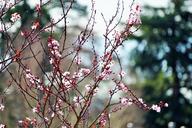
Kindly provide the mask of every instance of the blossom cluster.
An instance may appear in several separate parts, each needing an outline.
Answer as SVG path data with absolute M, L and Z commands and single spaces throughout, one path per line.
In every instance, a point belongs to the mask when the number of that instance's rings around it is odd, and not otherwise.
M 112 71 L 112 67 L 114 63 L 112 59 L 112 56 L 110 52 L 106 52 L 102 58 L 101 56 L 101 60 L 100 65 L 102 67 L 101 72 L 98 77 L 100 80 L 106 80 L 110 78 L 110 76 L 113 72 Z
M 35 29 L 39 28 L 40 24 L 38 20 L 36 20 L 31 27 L 32 30 L 37 30 Z
M 3 10 L 8 9 L 12 7 L 13 7 L 13 3 L 9 0 L 0 0 L 0 10 L 5 9 Z
M 4 124 L 0 124 L 0 128 L 6 128 L 6 126 Z
M 41 85 L 40 87 L 41 81 L 38 77 L 37 77 L 32 74 L 30 69 L 26 69 L 25 72 L 26 72 L 25 76 L 26 78 L 29 82 L 30 87 L 36 87 L 40 89 L 41 91 L 42 89 Z
M 133 101 L 130 97 L 129 99 L 124 97 L 121 99 L 121 104 L 124 106 L 129 106 L 133 104 Z
M 128 23 L 130 26 L 136 25 L 140 25 L 141 24 L 141 20 L 140 16 L 141 12 L 141 9 L 140 5 L 136 4 L 135 3 L 132 7 L 129 20 Z
M 54 39 L 53 39 L 50 37 L 49 36 L 48 42 L 48 46 L 50 54 L 50 64 L 52 64 L 55 71 L 56 70 L 60 70 L 58 69 L 59 67 L 61 57 L 61 55 L 59 51 L 59 42 Z
M 20 14 L 16 12 L 12 14 L 11 15 L 11 19 L 9 19 L 13 22 L 15 22 L 21 18 Z
M 142 108 L 149 110 L 153 110 L 159 113 L 160 111 L 161 113 L 161 108 L 164 107 L 168 107 L 168 103 L 164 103 L 162 102 L 159 104 L 154 104 L 151 106 L 147 106 L 149 105 L 145 104 L 142 98 L 137 98 L 139 99 L 134 100 L 130 98 L 129 99 L 125 97 L 124 97 L 122 98 L 121 99 L 121 104 L 122 106 L 120 107 L 129 106 L 133 104 L 133 103 L 139 106 L 140 106 L 140 105 L 144 107 Z
M 82 97 L 78 96 L 75 96 L 73 99 L 74 104 L 77 108 L 80 104 L 81 106 L 81 103 L 85 102 L 85 101 Z
M 24 120 L 19 120 L 18 122 L 18 126 L 23 128 L 32 127 L 36 127 L 37 123 L 37 119 L 33 118 L 26 117 Z
M 114 43 L 114 47 L 118 47 L 118 46 L 122 45 L 123 41 L 128 37 L 128 35 L 132 34 L 131 29 L 130 31 L 131 27 L 140 25 L 142 24 L 140 14 L 141 16 L 141 9 L 140 5 L 136 4 L 133 4 L 130 11 L 129 17 L 127 22 L 127 26 L 126 26 L 125 30 L 121 31 L 122 32 L 116 31 L 115 30 L 113 35 L 115 40 Z
M 108 116 L 109 116 L 107 112 L 103 112 L 100 117 L 98 121 L 99 123 L 99 127 L 101 127 L 101 128 L 105 126 L 106 126 L 108 120 Z

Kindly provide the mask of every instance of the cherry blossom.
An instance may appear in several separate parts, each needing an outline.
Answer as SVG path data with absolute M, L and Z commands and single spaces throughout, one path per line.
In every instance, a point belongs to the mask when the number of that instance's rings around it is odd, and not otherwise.
M 9 19 L 13 22 L 17 22 L 16 21 L 21 18 L 20 14 L 16 12 L 12 14 L 11 15 L 11 19 Z
M 164 106 L 167 107 L 169 106 L 168 103 L 165 103 Z
M 26 78 L 30 81 L 29 82 L 30 87 L 34 87 L 38 86 L 41 82 L 39 78 L 38 78 L 32 74 L 30 69 L 26 69 L 26 75 L 25 73 Z M 40 86 L 39 85 L 39 87 L 40 87 Z
M 121 98 L 121 104 L 124 106 L 126 106 L 129 105 L 127 106 L 132 105 L 133 102 L 132 99 L 130 99 L 123 97 L 125 98 Z
M 160 112 L 161 111 L 161 107 L 157 105 L 152 105 L 151 109 L 157 111 L 155 112 Z
M 49 120 L 49 118 L 48 117 L 44 117 L 45 122 L 48 122 Z
M 35 11 L 40 12 L 41 11 L 41 7 L 40 4 L 37 4 L 35 7 Z
M 143 104 L 144 102 L 142 98 L 138 98 L 138 101 Z
M 93 87 L 89 84 L 85 85 L 85 88 L 86 92 L 90 92 L 92 88 Z
M 106 125 L 108 118 L 108 117 L 107 113 L 102 113 L 99 119 L 99 125 L 100 127 L 104 127 Z
M 19 120 L 18 122 L 18 125 L 21 127 L 25 127 L 36 126 L 37 124 L 37 120 L 35 118 L 31 118 L 27 117 L 23 120 Z
M 118 86 L 118 89 L 124 92 L 128 92 L 128 88 L 124 83 L 120 83 L 116 86 Z
M 35 21 L 31 27 L 34 31 L 35 30 L 38 28 L 39 28 L 40 24 L 39 21 Z
M 2 104 L 0 104 L 0 111 L 4 111 L 5 106 Z
M 48 42 L 48 46 L 50 54 L 50 64 L 52 64 L 55 72 L 57 72 L 59 69 L 59 67 L 61 56 L 59 49 L 59 42 L 51 37 L 49 37 Z
M 86 68 L 82 68 L 79 70 L 79 74 L 80 73 L 84 76 L 88 75 L 90 73 L 90 69 Z
M 78 107 L 83 101 L 84 103 L 84 99 L 83 98 L 79 96 L 75 96 L 73 99 L 75 106 Z
M 82 61 L 81 57 L 79 56 L 78 55 L 75 59 L 75 63 L 78 65 L 80 65 Z
M 39 107 L 34 107 L 32 110 L 32 112 L 37 113 L 39 113 L 40 109 Z
M 115 40 L 117 47 L 122 41 L 122 37 L 120 32 L 116 31 L 115 32 Z
M 8 9 L 12 7 L 14 8 L 13 3 L 10 1 L 6 1 L 6 5 L 5 8 Z
M 124 77 L 126 74 L 126 72 L 125 71 L 121 71 L 119 74 L 120 77 Z
M 140 5 L 136 4 L 135 3 L 132 7 L 129 19 L 128 24 L 132 26 L 133 25 L 140 25 L 141 23 L 140 13 L 141 15 L 141 9 Z
M 6 126 L 4 124 L 0 124 L 0 128 L 5 128 Z

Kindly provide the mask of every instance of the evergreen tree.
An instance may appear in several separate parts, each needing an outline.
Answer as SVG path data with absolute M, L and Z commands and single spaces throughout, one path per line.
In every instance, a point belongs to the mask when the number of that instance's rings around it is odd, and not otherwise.
M 144 96 L 147 101 L 152 103 L 156 101 L 163 100 L 169 103 L 169 107 L 165 109 L 160 113 L 156 113 L 151 111 L 146 114 L 146 122 L 145 127 L 155 128 L 162 127 L 166 128 L 169 125 L 174 124 L 178 128 L 184 126 L 188 128 L 192 126 L 192 60 L 192 10 L 190 10 L 192 5 L 190 0 L 170 0 L 168 7 L 164 8 L 157 8 L 146 6 L 143 15 L 142 20 L 141 35 L 137 37 L 138 42 L 138 46 L 133 51 L 131 57 L 133 61 L 133 67 L 143 75 L 145 79 L 143 90 Z

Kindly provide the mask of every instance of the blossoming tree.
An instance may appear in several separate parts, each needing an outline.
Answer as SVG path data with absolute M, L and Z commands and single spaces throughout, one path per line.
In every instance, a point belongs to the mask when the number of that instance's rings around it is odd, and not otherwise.
M 0 0 L 1 4 L 0 8 L 1 10 L 0 16 L 1 18 L 1 33 L 5 34 L 8 38 L 6 40 L 6 49 L 0 63 L 0 72 L 7 72 L 10 76 L 10 80 L 8 88 L 14 86 L 18 89 L 23 96 L 27 104 L 28 108 L 32 113 L 22 120 L 18 120 L 17 125 L 22 128 L 37 127 L 37 128 L 44 127 L 48 128 L 55 127 L 67 128 L 90 127 L 111 127 L 110 122 L 110 115 L 124 108 L 133 104 L 144 110 L 153 110 L 160 112 L 162 107 L 168 107 L 167 103 L 161 101 L 160 103 L 149 106 L 142 99 L 137 97 L 131 89 L 121 80 L 126 76 L 124 70 L 121 65 L 121 60 L 119 59 L 117 49 L 123 45 L 124 41 L 138 29 L 141 24 L 140 14 L 141 8 L 133 2 L 130 8 L 130 13 L 127 17 L 127 22 L 121 31 L 116 31 L 121 22 L 123 11 L 123 1 L 119 0 L 116 7 L 115 13 L 108 22 L 102 14 L 107 29 L 103 35 L 104 40 L 103 44 L 104 48 L 103 54 L 100 56 L 95 48 L 94 36 L 95 14 L 96 16 L 95 3 L 93 0 L 91 2 L 91 11 L 89 19 L 84 29 L 77 35 L 76 40 L 69 43 L 67 39 L 68 35 L 68 16 L 72 9 L 75 2 L 74 0 L 68 1 L 64 1 L 60 0 L 59 3 L 62 8 L 62 16 L 57 20 L 52 19 L 45 25 L 41 25 L 40 20 L 42 13 L 42 9 L 50 5 L 54 1 L 48 0 L 39 0 L 39 4 L 33 9 L 36 14 L 36 18 L 31 21 L 31 27 L 26 30 L 18 29 L 18 33 L 12 36 L 8 30 L 23 16 L 17 12 L 12 13 L 9 21 L 5 21 L 4 18 L 7 13 L 15 7 L 23 2 L 23 0 L 16 0 L 11 3 L 5 0 Z M 109 88 L 105 93 L 108 97 L 103 106 L 104 106 L 102 110 L 98 112 L 96 116 L 93 116 L 92 105 L 95 101 L 95 98 L 101 86 L 101 82 L 107 80 L 113 82 L 113 88 Z M 81 53 L 87 44 L 91 47 L 91 63 L 88 67 L 82 64 L 82 57 Z M 43 54 L 49 60 L 48 62 L 51 68 L 49 73 L 45 71 L 43 66 L 38 58 L 39 53 Z M 42 75 L 35 74 L 31 67 L 25 62 L 31 60 L 37 64 Z M 60 34 L 62 38 L 57 38 L 55 30 L 60 22 L 64 22 L 64 27 L 61 34 Z M 120 92 L 124 94 L 119 100 L 120 101 L 113 102 L 114 95 Z M 19 35 L 24 40 L 20 42 L 20 46 L 15 46 L 14 41 Z M 9 65 L 17 65 L 16 74 L 9 69 Z M 115 66 L 119 66 L 119 71 L 114 71 L 114 58 L 117 58 L 118 62 Z M 41 38 L 46 38 L 41 35 L 43 34 L 47 34 L 46 41 L 40 43 Z M 3 101 L 0 104 L 0 109 L 2 113 L 5 107 Z M 32 56 L 24 56 L 25 52 L 30 52 Z M 7 124 L 1 123 L 0 128 L 5 128 Z M 6 88 L 2 95 L 6 98 L 6 92 L 8 89 Z M 71 60 L 69 64 L 65 64 L 68 57 Z M 38 51 L 33 48 L 34 45 L 38 45 Z M 119 14 L 121 16 L 116 23 L 116 20 Z M 66 45 L 68 42 L 69 46 Z

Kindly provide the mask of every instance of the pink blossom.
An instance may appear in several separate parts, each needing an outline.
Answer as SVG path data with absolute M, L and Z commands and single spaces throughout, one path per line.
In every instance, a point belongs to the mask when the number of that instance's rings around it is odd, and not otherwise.
M 9 1 L 5 1 L 7 2 L 6 5 L 7 10 L 8 9 L 12 7 L 13 7 L 13 3 Z
M 53 64 L 54 63 L 54 59 L 52 58 L 50 58 L 49 62 L 51 63 L 49 64 Z
M 98 78 L 101 80 L 107 80 L 112 73 L 112 70 L 110 69 L 110 65 L 107 65 L 101 74 L 100 73 Z
M 98 89 L 100 88 L 96 87 L 93 92 L 93 96 L 97 95 L 95 94 L 100 90 Z
M 85 68 L 81 68 L 79 72 L 83 74 L 84 75 L 86 75 L 90 73 L 90 69 Z
M 115 31 L 115 37 L 116 45 L 119 45 L 122 41 L 121 33 L 117 31 Z
M 118 85 L 118 89 L 124 92 L 128 92 L 128 88 L 125 84 L 121 83 L 119 84 Z
M 84 75 L 80 72 L 74 72 L 72 78 L 74 79 L 78 79 Z
M 33 30 L 36 30 L 40 25 L 39 21 L 35 21 L 31 27 Z
M 67 71 L 63 73 L 64 78 L 65 77 L 70 75 L 70 72 Z
M 21 124 L 24 122 L 21 120 L 19 120 L 18 123 Z
M 122 77 L 124 77 L 126 74 L 126 72 L 124 71 L 122 71 L 118 74 Z
M 35 76 L 32 74 L 30 69 L 26 69 L 26 74 L 25 75 L 26 77 L 29 81 L 30 86 L 34 86 L 35 85 L 36 86 L 41 83 L 40 79 Z
M 51 115 L 51 117 L 52 119 L 55 115 L 54 111 Z
M 144 102 L 142 98 L 138 98 L 139 102 L 143 104 Z
M 41 7 L 40 4 L 37 4 L 35 7 L 35 11 L 40 12 L 41 11 Z
M 168 107 L 169 106 L 167 102 L 166 104 L 165 102 L 164 107 Z
M 49 121 L 48 117 L 44 117 L 45 122 L 48 122 Z
M 124 98 L 121 99 L 121 104 L 124 106 L 129 105 L 127 106 L 132 105 L 133 101 L 132 103 L 132 99 L 129 99 L 124 97 Z
M 92 88 L 90 84 L 86 84 L 88 85 L 85 85 L 86 92 L 89 92 Z
M 31 121 L 31 125 L 35 126 L 36 124 L 37 126 L 37 120 L 36 119 L 32 119 Z
M 38 111 L 39 113 L 38 108 L 35 107 L 31 110 L 35 113 L 38 113 Z
M 25 34 L 22 30 L 20 34 L 22 35 L 20 36 L 25 36 Z
M 0 104 L 0 111 L 3 111 L 5 107 L 3 104 Z
M 80 65 L 82 61 L 81 62 L 81 57 L 77 56 L 75 59 L 75 63 L 78 65 Z
M 50 64 L 52 64 L 54 69 L 54 70 L 58 71 L 60 62 L 61 56 L 59 49 L 59 42 L 56 40 L 52 39 L 52 37 L 49 37 L 48 42 L 48 46 L 50 54 Z
M 118 40 L 121 38 L 121 34 L 120 33 L 116 31 L 115 34 L 115 39 Z
M 70 81 L 66 79 L 63 79 L 62 82 L 64 85 L 65 86 L 66 86 L 70 85 Z
M 104 127 L 106 125 L 108 117 L 106 113 L 102 113 L 99 119 L 99 125 L 100 127 Z
M 82 97 L 78 96 L 75 96 L 73 99 L 74 102 L 76 107 L 80 105 L 79 104 L 83 102 L 84 101 Z
M 161 111 L 161 107 L 157 105 L 152 105 L 151 109 L 157 111 L 155 112 L 160 112 Z
M 140 14 L 141 12 L 141 6 L 137 4 L 134 4 L 132 7 L 132 11 L 137 14 Z
M 21 18 L 20 14 L 19 14 L 16 12 L 11 15 L 11 19 L 9 19 L 13 22 L 17 22 L 16 21 Z
M 58 41 L 53 39 L 51 43 L 52 43 L 52 47 L 53 46 L 59 47 L 59 42 Z
M 133 5 L 131 11 L 128 23 L 130 25 L 140 25 L 141 23 L 140 12 L 141 14 L 141 7 L 137 4 L 135 5 Z
M 5 125 L 4 124 L 0 124 L 0 128 L 5 128 Z

